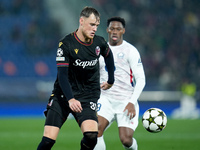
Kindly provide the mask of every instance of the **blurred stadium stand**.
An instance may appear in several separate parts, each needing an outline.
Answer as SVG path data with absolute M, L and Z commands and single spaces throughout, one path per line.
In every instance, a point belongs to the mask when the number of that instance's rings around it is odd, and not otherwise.
M 200 68 L 200 0 L 170 0 L 166 1 L 154 0 L 131 0 L 127 1 L 119 0 L 85 0 L 83 1 L 75 0 L 15 0 L 11 1 L 7 0 L 1 0 L 0 3 L 0 103 L 11 101 L 18 102 L 42 102 L 47 100 L 51 92 L 56 75 L 56 66 L 55 57 L 57 46 L 59 39 L 78 28 L 78 19 L 80 11 L 84 6 L 93 6 L 99 10 L 101 14 L 101 24 L 98 29 L 97 34 L 104 36 L 107 40 L 106 25 L 106 20 L 112 16 L 120 16 L 125 18 L 127 23 L 126 30 L 125 39 L 137 47 L 140 52 L 145 70 L 147 82 L 145 89 L 141 97 L 141 101 L 178 101 L 182 98 L 181 86 L 186 80 L 195 84 L 197 89 L 194 96 L 198 103 L 197 105 L 199 108 Z

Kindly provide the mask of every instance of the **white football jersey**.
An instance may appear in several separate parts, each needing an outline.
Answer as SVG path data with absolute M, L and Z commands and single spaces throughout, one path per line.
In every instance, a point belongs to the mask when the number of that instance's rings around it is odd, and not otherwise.
M 109 45 L 113 53 L 114 60 L 115 66 L 115 73 L 114 71 L 115 80 L 114 84 L 110 89 L 106 90 L 101 90 L 101 94 L 108 97 L 112 98 L 113 100 L 128 101 L 134 104 L 136 103 L 145 85 L 145 76 L 144 71 L 139 52 L 138 51 L 135 47 L 124 40 L 122 44 L 118 46 L 113 46 Z M 106 70 L 107 70 L 105 65 L 103 57 L 102 56 L 99 60 L 100 64 L 100 82 L 102 83 L 107 81 L 108 79 L 108 74 Z

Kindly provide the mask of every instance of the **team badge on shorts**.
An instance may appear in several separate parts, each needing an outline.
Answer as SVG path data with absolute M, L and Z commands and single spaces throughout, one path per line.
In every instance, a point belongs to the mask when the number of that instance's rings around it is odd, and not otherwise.
M 98 45 L 95 49 L 97 57 L 100 53 L 100 47 Z
M 53 102 L 53 98 L 48 104 L 48 106 L 52 106 Z

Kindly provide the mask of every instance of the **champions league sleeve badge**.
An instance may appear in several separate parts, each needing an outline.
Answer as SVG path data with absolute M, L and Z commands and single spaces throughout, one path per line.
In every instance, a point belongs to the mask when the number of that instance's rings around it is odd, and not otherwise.
M 60 57 L 63 55 L 63 50 L 60 48 L 58 48 L 57 52 L 57 56 Z

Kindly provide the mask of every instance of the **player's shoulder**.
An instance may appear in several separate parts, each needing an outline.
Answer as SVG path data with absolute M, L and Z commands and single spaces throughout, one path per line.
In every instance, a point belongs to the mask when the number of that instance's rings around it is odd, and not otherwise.
M 97 35 L 95 35 L 93 40 L 96 42 L 107 43 L 105 39 L 104 38 L 104 37 Z
M 63 37 L 59 40 L 59 47 L 63 49 L 64 51 L 67 47 L 68 48 L 72 45 L 71 42 L 73 42 L 74 38 L 74 32 L 69 34 L 68 34 Z
M 103 39 L 104 41 L 104 38 L 103 37 L 99 35 L 95 35 L 94 38 L 95 39 Z
M 124 40 L 123 41 L 123 46 L 125 47 L 130 51 L 135 53 L 139 53 L 138 49 L 132 44 Z
M 123 45 L 128 48 L 130 49 L 137 50 L 137 49 L 134 45 L 130 43 L 125 40 L 123 40 Z
M 66 43 L 70 42 L 73 37 L 74 39 L 74 33 L 70 33 L 70 34 L 64 36 L 60 41 L 61 42 Z

